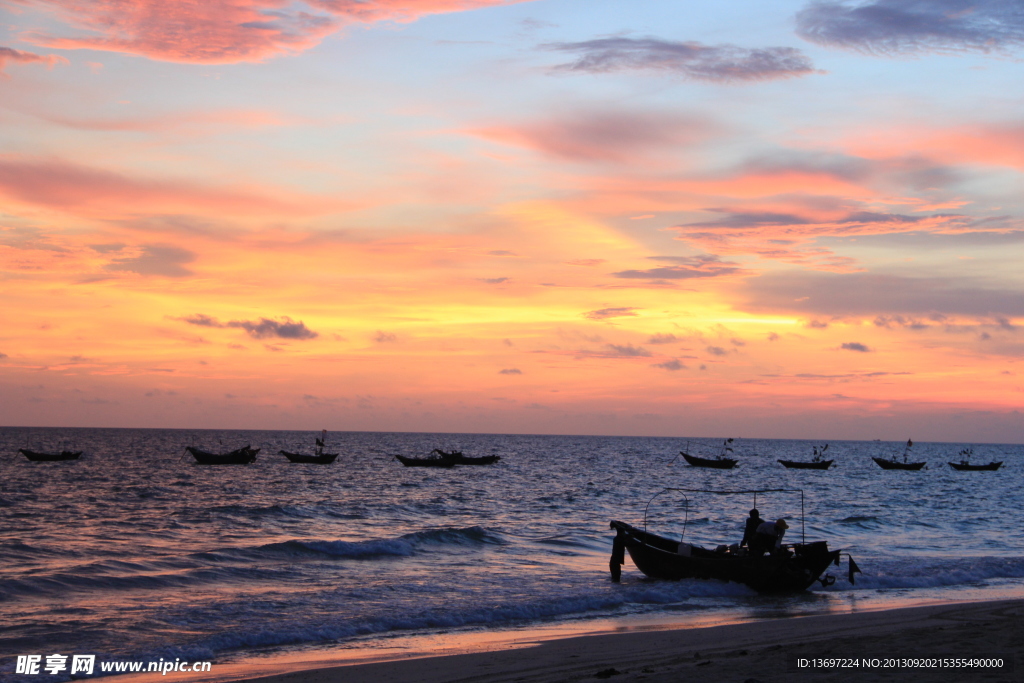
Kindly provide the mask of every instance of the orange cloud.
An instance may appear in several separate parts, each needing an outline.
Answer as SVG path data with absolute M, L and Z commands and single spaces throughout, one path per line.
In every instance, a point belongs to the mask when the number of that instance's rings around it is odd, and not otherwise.
M 426 14 L 453 12 L 506 4 L 523 0 L 313 0 L 298 4 L 283 0 L 209 0 L 202 2 L 181 0 L 27 0 L 26 4 L 51 7 L 58 18 L 73 27 L 94 34 L 74 37 L 51 35 L 41 31 L 29 31 L 21 37 L 37 44 L 63 49 L 89 49 L 128 53 L 168 62 L 221 64 L 262 61 L 283 54 L 293 54 L 308 50 L 346 24 L 355 22 L 412 21 Z

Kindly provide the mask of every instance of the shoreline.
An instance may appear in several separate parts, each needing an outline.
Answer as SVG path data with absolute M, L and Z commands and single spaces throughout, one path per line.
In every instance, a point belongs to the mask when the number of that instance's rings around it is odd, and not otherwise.
M 729 680 L 781 681 L 902 680 L 947 681 L 954 677 L 970 680 L 1008 681 L 1015 678 L 1013 667 L 1024 664 L 1024 599 L 952 603 L 878 610 L 760 620 L 702 627 L 648 630 L 641 629 L 546 639 L 525 637 L 500 649 L 456 653 L 407 653 L 391 659 L 345 663 L 332 662 L 313 668 L 297 668 L 285 673 L 232 676 L 232 680 L 265 683 L 501 683 L 549 683 L 603 679 L 660 683 L 725 677 Z M 796 667 L 796 657 L 868 659 L 937 657 L 950 658 L 985 658 L 1002 657 L 1009 669 L 936 669 L 848 668 L 825 670 Z

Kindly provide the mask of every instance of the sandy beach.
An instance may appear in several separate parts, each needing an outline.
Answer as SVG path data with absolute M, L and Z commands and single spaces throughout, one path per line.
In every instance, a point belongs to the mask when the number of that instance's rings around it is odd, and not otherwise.
M 1024 672 L 1017 670 L 1024 650 L 1024 601 L 1007 601 L 937 605 L 868 612 L 783 619 L 683 630 L 669 630 L 597 635 L 545 641 L 526 648 L 338 666 L 249 679 L 263 683 L 546 683 L 601 680 L 665 683 L 689 680 L 735 681 L 739 683 L 785 681 L 947 681 L 951 680 L 1020 681 Z M 1003 658 L 1003 668 L 981 668 L 953 660 Z M 934 659 L 920 663 L 901 661 L 909 659 Z M 824 669 L 814 660 L 831 660 Z

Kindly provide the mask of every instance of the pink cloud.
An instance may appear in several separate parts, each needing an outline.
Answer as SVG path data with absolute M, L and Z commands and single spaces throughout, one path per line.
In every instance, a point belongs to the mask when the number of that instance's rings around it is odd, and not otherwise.
M 67 64 L 68 60 L 62 57 L 55 55 L 41 55 L 30 52 L 21 51 L 5 47 L 0 47 L 0 73 L 3 73 L 4 69 L 8 63 L 41 63 L 45 64 L 50 68 L 59 63 Z
M 533 150 L 552 156 L 579 162 L 624 162 L 646 157 L 683 145 L 692 144 L 705 140 L 716 126 L 708 122 L 675 114 L 645 113 L 606 111 L 563 117 L 552 120 L 520 125 L 487 127 L 469 131 L 469 133 L 492 141 Z
M 256 129 L 285 126 L 302 122 L 295 119 L 286 118 L 277 113 L 268 111 L 235 109 L 225 109 L 218 111 L 178 113 L 147 117 L 132 118 L 86 119 L 63 116 L 46 115 L 41 117 L 52 123 L 80 130 L 99 131 L 124 131 L 139 132 L 162 131 L 185 129 L 192 131 L 229 127 L 233 129 L 244 128 Z
M 127 53 L 170 62 L 219 64 L 262 61 L 283 54 L 294 54 L 310 49 L 346 24 L 387 20 L 412 21 L 427 14 L 461 11 L 522 1 L 516 0 L 310 0 L 302 4 L 285 0 L 206 0 L 202 2 L 183 0 L 24 0 L 25 4 L 50 7 L 58 18 L 81 33 L 77 36 L 53 35 L 40 31 L 29 31 L 21 37 L 38 44 L 61 49 L 88 49 Z
M 184 180 L 133 178 L 105 170 L 77 165 L 54 159 L 28 159 L 12 155 L 0 157 L 0 195 L 15 201 L 87 215 L 101 212 L 105 217 L 122 216 L 141 211 L 148 213 L 176 212 L 200 209 L 221 211 L 232 215 L 259 215 L 269 213 L 296 215 L 313 215 L 352 208 L 351 204 L 335 200 L 261 188 L 234 188 L 210 187 Z

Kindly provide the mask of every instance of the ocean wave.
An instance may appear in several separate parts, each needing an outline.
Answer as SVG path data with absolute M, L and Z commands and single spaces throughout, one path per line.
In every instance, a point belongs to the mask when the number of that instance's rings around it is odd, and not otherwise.
M 251 551 L 259 554 L 320 555 L 342 558 L 364 559 L 382 556 L 410 556 L 421 551 L 429 551 L 432 547 L 445 546 L 473 547 L 491 544 L 500 546 L 505 542 L 500 536 L 481 527 L 476 526 L 465 528 L 446 528 L 412 533 L 389 539 L 375 539 L 356 541 L 296 539 L 258 546 Z
M 1024 557 L 964 557 L 953 559 L 928 560 L 924 559 L 888 560 L 873 564 L 863 561 L 858 562 L 862 573 L 855 576 L 856 585 L 851 587 L 845 580 L 826 590 L 921 588 L 931 588 L 975 585 L 992 580 L 1024 578 Z M 845 574 L 845 566 L 835 573 Z
M 607 615 L 642 606 L 661 606 L 679 605 L 691 598 L 741 596 L 755 595 L 752 590 L 739 584 L 696 580 L 673 582 L 641 580 L 632 585 L 621 584 L 612 589 L 551 598 L 532 598 L 521 602 L 462 608 L 439 607 L 414 613 L 395 613 L 372 618 L 322 617 L 306 621 L 288 620 L 246 630 L 225 631 L 209 636 L 181 649 L 173 649 L 160 655 L 199 658 L 212 658 L 222 651 L 243 648 L 310 644 L 401 632 L 474 627 L 501 628 L 523 623 L 556 620 L 568 617 Z
M 0 588 L 0 600 L 9 600 L 21 596 L 49 595 L 80 591 L 111 591 L 174 589 L 221 582 L 276 579 L 287 580 L 296 577 L 292 562 L 280 569 L 265 565 L 265 561 L 276 557 L 293 561 L 298 557 L 366 560 L 381 557 L 403 557 L 455 547 L 477 548 L 487 545 L 500 545 L 506 543 L 500 536 L 481 527 L 445 528 L 407 534 L 396 538 L 356 541 L 296 539 L 250 547 L 227 548 L 175 557 L 169 556 L 143 561 L 107 560 L 63 568 L 56 572 L 30 574 L 5 580 Z M 51 557 L 56 553 L 17 542 L 8 542 L 3 546 L 14 554 L 30 552 Z

